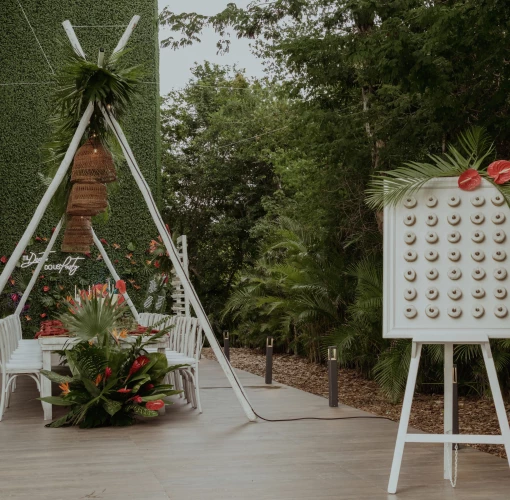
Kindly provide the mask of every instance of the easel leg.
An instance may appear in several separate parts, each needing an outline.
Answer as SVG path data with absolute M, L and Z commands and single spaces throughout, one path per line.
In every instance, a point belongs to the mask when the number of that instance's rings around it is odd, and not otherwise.
M 506 454 L 510 466 L 510 431 L 508 419 L 503 400 L 492 354 L 489 342 L 481 344 L 482 351 L 488 375 L 491 390 L 499 422 L 501 433 L 503 437 Z
M 412 347 L 412 354 L 408 376 L 399 426 L 391 472 L 388 487 L 388 493 L 396 493 L 403 454 L 413 398 L 417 375 L 422 348 L 422 344 L 413 342 Z
M 453 365 L 453 344 L 449 343 L 444 345 L 444 434 L 449 434 L 453 432 L 453 387 L 452 383 Z M 452 443 L 444 443 L 444 479 L 450 479 L 452 471 L 451 472 L 452 456 Z

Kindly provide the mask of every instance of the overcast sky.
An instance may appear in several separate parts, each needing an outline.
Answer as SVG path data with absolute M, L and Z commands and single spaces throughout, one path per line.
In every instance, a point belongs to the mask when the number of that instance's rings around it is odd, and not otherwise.
M 263 77 L 262 63 L 251 54 L 248 39 L 238 39 L 234 36 L 231 40 L 230 51 L 227 55 L 217 55 L 216 43 L 219 37 L 212 28 L 203 31 L 200 44 L 196 43 L 189 47 L 179 49 L 175 51 L 170 48 L 161 49 L 160 56 L 161 95 L 165 95 L 173 88 L 182 88 L 191 77 L 191 68 L 195 62 L 201 63 L 205 60 L 223 65 L 236 65 L 241 68 L 245 68 L 247 76 Z M 160 12 L 166 6 L 176 13 L 187 12 L 195 12 L 206 15 L 211 15 L 219 12 L 224 9 L 231 0 L 158 0 Z M 235 3 L 240 7 L 246 7 L 252 0 L 236 0 Z M 160 29 L 160 38 L 167 38 L 171 32 L 167 29 Z

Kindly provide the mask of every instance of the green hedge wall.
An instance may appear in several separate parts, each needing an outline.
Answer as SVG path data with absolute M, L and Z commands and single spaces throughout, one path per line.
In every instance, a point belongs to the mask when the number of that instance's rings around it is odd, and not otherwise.
M 49 67 L 17 1 L 2 2 L 2 25 L 0 39 L 0 256 L 9 256 L 23 232 L 45 190 L 37 174 L 45 169 L 41 164 L 41 145 L 47 140 L 49 133 L 48 119 L 52 113 L 51 105 L 52 85 L 45 84 L 51 76 Z M 141 16 L 140 22 L 132 36 L 128 46 L 132 50 L 126 55 L 133 64 L 143 64 L 146 74 L 140 100 L 134 105 L 125 121 L 125 131 L 138 162 L 156 198 L 160 200 L 159 69 L 157 0 L 108 0 L 89 2 L 74 0 L 20 0 L 52 67 L 58 67 L 60 58 L 58 39 L 65 36 L 61 23 L 68 18 L 74 26 L 126 25 L 135 13 Z M 144 263 L 150 239 L 158 234 L 140 194 L 128 171 L 127 166 L 123 166 L 120 173 L 119 189 L 110 197 L 111 217 L 105 225 L 95 225 L 97 235 L 108 240 L 107 251 L 117 263 L 119 275 L 133 281 L 128 288 L 139 304 L 145 285 Z M 45 272 L 29 300 L 30 307 L 23 317 L 27 336 L 38 330 L 41 315 L 53 316 L 56 312 L 45 308 L 41 302 L 41 294 L 74 289 L 75 284 L 95 283 L 104 281 L 108 275 L 105 264 L 97 259 L 96 250 L 74 276 Z M 77 35 L 88 58 L 96 59 L 99 48 L 104 47 L 110 54 L 124 31 L 122 27 L 75 28 Z M 51 228 L 58 224 L 57 216 L 49 210 L 45 215 L 35 235 L 42 239 L 51 237 Z M 24 280 L 17 279 L 5 289 L 9 292 L 19 291 L 20 283 L 30 276 L 31 267 L 24 271 Z M 34 241 L 27 251 L 38 253 L 44 250 L 44 241 Z M 63 261 L 68 254 L 55 253 L 50 259 L 50 263 Z M 15 82 L 36 83 L 41 85 L 1 85 Z M 7 308 L 15 306 L 7 300 L 3 305 Z M 43 292 L 43 286 L 50 286 L 51 292 Z M 61 236 L 56 246 L 60 249 Z

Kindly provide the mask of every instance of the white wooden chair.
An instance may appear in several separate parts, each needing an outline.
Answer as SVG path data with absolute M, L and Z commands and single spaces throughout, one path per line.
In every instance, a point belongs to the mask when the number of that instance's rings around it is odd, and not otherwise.
M 0 366 L 2 378 L 0 405 L 0 422 L 2 419 L 5 408 L 9 406 L 11 389 L 13 389 L 16 379 L 20 375 L 26 375 L 32 378 L 36 382 L 39 392 L 41 392 L 41 384 L 42 354 L 41 349 L 37 350 L 33 342 L 22 342 L 21 335 L 21 324 L 18 316 L 10 316 L 0 320 Z
M 169 374 L 173 377 L 172 382 L 177 390 L 183 389 L 186 400 L 192 404 L 193 408 L 198 408 L 200 413 L 202 412 L 199 390 L 199 380 L 198 369 L 201 351 L 203 344 L 203 333 L 197 318 L 193 318 L 184 316 L 173 316 L 150 313 L 143 313 L 139 315 L 140 323 L 144 326 L 164 327 L 173 326 L 168 336 L 168 347 L 166 350 L 166 354 L 169 365 L 173 365 L 184 364 L 189 366 L 179 369 L 177 373 Z

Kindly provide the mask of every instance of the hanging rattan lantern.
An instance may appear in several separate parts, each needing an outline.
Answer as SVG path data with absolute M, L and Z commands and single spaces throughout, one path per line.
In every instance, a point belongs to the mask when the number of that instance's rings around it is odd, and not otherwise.
M 91 221 L 91 217 L 81 216 L 69 216 L 67 219 L 63 242 L 61 248 L 62 252 L 81 253 L 90 253 L 90 247 L 93 243 L 93 237 Z
M 78 183 L 73 185 L 70 193 L 66 212 L 68 215 L 77 216 L 94 216 L 104 212 L 108 205 L 107 198 L 107 190 L 105 184 L 84 184 Z
M 106 150 L 99 140 L 95 139 L 89 139 L 84 145 L 80 147 L 75 155 L 71 176 L 71 183 L 110 183 L 116 181 L 116 172 L 113 158 L 110 152 Z

